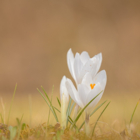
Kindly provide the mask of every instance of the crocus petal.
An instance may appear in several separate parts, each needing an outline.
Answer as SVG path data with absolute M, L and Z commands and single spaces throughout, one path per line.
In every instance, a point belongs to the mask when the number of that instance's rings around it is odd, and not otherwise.
M 101 83 L 97 83 L 94 88 L 95 89 L 91 90 L 87 97 L 86 102 L 87 103 L 88 103 L 97 95 L 102 91 L 103 91 L 103 89 L 100 84 Z M 97 97 L 95 97 L 97 98 L 93 100 L 87 108 L 86 111 L 88 112 L 92 111 L 90 110 L 93 109 L 99 101 L 101 98 L 103 94 L 103 92 Z
M 92 77 L 94 77 L 96 75 L 100 68 L 102 61 L 102 53 L 100 53 L 91 58 L 92 62 L 93 60 L 94 67 L 94 71 L 91 71 Z
M 96 83 L 94 84 L 99 83 L 100 83 L 100 84 L 103 90 L 105 88 L 107 80 L 106 71 L 104 70 L 100 71 L 93 79 L 93 83 Z
M 83 78 L 81 83 L 84 85 L 85 85 L 90 88 L 90 84 L 94 84 L 93 81 L 92 76 L 90 72 L 87 72 Z
M 96 55 L 92 58 L 87 61 L 83 67 L 80 73 L 79 78 L 79 82 L 81 83 L 84 76 L 87 72 L 90 72 L 92 77 L 94 77 L 97 73 L 101 65 L 102 59 L 102 54 L 100 53 L 97 55 Z
M 90 72 L 86 73 L 82 80 L 82 84 L 83 84 L 89 87 L 90 89 L 90 84 L 95 84 L 96 86 L 97 82 L 98 84 L 99 82 L 103 89 L 104 89 L 106 85 L 107 79 L 106 72 L 107 71 L 104 70 L 100 71 L 93 79 L 91 73 Z
M 90 59 L 89 54 L 85 51 L 83 51 L 80 56 L 82 63 L 84 64 Z
M 69 100 L 69 96 L 68 91 L 65 84 L 67 79 L 66 76 L 63 76 L 63 77 L 60 83 L 60 99 L 62 99 L 62 95 L 63 93 L 66 97 L 68 101 Z
M 80 58 L 79 52 L 78 54 L 77 52 L 75 57 L 74 64 L 74 70 L 76 79 L 76 83 L 79 84 L 81 82 L 79 78 L 79 73 L 80 73 L 83 66 L 83 64 Z
M 88 89 L 86 85 L 80 84 L 78 86 L 78 91 L 80 99 L 82 102 L 84 106 L 82 108 L 86 105 L 86 99 L 90 90 Z
M 88 60 L 84 66 L 83 67 L 80 73 L 79 78 L 80 84 L 85 74 L 88 72 L 92 73 L 92 75 L 95 75 L 97 70 L 95 69 L 97 69 L 97 65 L 98 65 L 96 61 Z
M 66 86 L 69 94 L 76 104 L 77 104 L 81 107 L 83 107 L 83 105 L 79 97 L 79 94 L 75 87 L 70 79 L 67 78 L 66 82 Z
M 70 48 L 67 54 L 67 63 L 69 70 L 71 74 L 74 79 L 75 80 L 76 80 L 74 70 L 74 56 L 71 49 Z

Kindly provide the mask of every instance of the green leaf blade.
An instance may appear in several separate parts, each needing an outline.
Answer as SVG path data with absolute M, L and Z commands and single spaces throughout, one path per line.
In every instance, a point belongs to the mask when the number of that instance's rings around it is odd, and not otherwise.
M 8 112 L 8 117 L 7 124 L 9 124 L 9 120 L 10 116 L 13 103 L 16 91 L 17 87 L 17 83 L 15 86 L 15 87 L 12 99 L 10 106 L 9 113 Z
M 131 116 L 130 123 L 128 124 L 131 124 L 136 110 L 140 101 L 140 99 L 139 99 L 135 107 Z
M 109 106 L 110 102 L 109 102 L 105 107 L 99 116 L 95 124 L 92 132 L 92 137 L 94 133 L 94 131 L 95 129 L 98 121 L 104 112 L 107 108 Z
M 59 99 L 58 98 L 57 96 L 57 100 L 60 107 L 61 107 L 61 104 Z
M 49 98 L 46 92 L 43 87 L 42 85 L 41 87 L 42 89 L 47 98 L 49 102 L 51 107 L 52 107 L 55 117 L 57 121 L 58 122 L 59 122 L 58 119 L 57 115 L 54 108 L 52 104 L 52 102 Z M 53 89 L 52 92 L 53 94 Z M 54 87 L 53 88 L 54 90 Z
M 69 103 L 67 108 L 66 117 L 67 115 L 66 127 L 68 126 L 68 117 L 70 112 L 70 108 L 72 100 L 70 97 Z
M 49 107 L 55 118 L 58 123 L 58 119 L 56 117 L 52 108 L 49 104 L 45 97 L 44 96 L 38 88 L 37 89 L 38 91 L 45 101 Z
M 73 126 L 72 124 L 72 129 L 76 123 L 84 111 L 92 101 L 98 97 L 103 91 L 102 91 L 94 97 L 86 106 L 82 109 L 74 121 Z
M 106 103 L 107 100 L 105 101 L 93 110 L 93 111 L 90 115 L 90 117 L 102 106 Z M 85 121 L 83 121 L 83 122 L 79 128 L 79 132 L 80 130 L 83 126 L 85 123 Z

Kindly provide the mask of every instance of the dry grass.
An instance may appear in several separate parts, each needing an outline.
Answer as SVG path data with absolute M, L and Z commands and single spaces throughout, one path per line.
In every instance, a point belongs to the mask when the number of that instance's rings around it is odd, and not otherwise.
M 93 137 L 85 135 L 84 126 L 80 132 L 68 128 L 64 131 L 60 128 L 60 124 L 56 122 L 54 117 L 51 113 L 49 124 L 47 124 L 49 109 L 46 103 L 39 94 L 21 95 L 16 95 L 13 103 L 12 110 L 10 116 L 9 123 L 7 126 L 7 118 L 10 106 L 12 95 L 9 96 L 3 95 L 1 97 L 0 113 L 4 116 L 4 110 L 5 112 L 5 119 L 4 117 L 5 122 L 0 124 L 0 135 L 1 139 L 3 134 L 8 140 L 10 137 L 10 133 L 13 133 L 14 130 L 9 131 L 9 126 L 16 126 L 16 139 L 58 139 L 100 139 L 106 139 L 110 140 L 118 139 L 122 140 L 123 139 L 127 140 L 128 139 L 133 139 L 135 140 L 140 139 L 140 129 L 139 122 L 140 110 L 139 112 L 140 107 L 138 106 L 134 116 L 133 122 L 130 126 L 128 125 L 133 111 L 136 104 L 138 100 L 139 95 L 135 93 L 133 95 L 128 93 L 123 95 L 122 97 L 117 96 L 117 94 L 112 94 L 104 95 L 102 99 L 99 104 L 107 99 L 112 102 L 111 103 L 97 124 L 94 135 Z M 90 122 L 91 130 L 92 130 L 97 119 L 104 107 L 102 107 L 91 117 Z M 53 101 L 53 105 L 59 108 L 56 98 L 60 94 L 54 93 Z M 80 126 L 84 119 L 84 115 L 82 115 L 80 119 L 77 123 L 77 126 Z M 21 123 L 18 122 L 16 118 L 20 118 L 18 119 L 19 121 L 23 115 Z M 58 114 L 58 118 L 60 121 L 60 114 L 56 113 Z M 20 136 L 17 134 L 20 133 Z M 14 129 L 14 127 L 11 128 Z
M 91 138 L 91 135 L 87 136 L 86 135 L 83 129 L 79 132 L 75 130 L 72 130 L 68 128 L 64 130 L 61 129 L 59 123 L 56 123 L 53 127 L 52 125 L 48 125 L 45 123 L 42 124 L 37 126 L 37 127 L 30 128 L 28 125 L 24 124 L 22 126 L 18 125 L 16 127 L 12 127 L 12 129 L 16 128 L 16 134 L 14 135 L 14 139 L 25 139 L 30 140 L 35 139 L 39 139 L 43 140 L 47 139 L 60 139 L 64 140 L 69 139 L 78 139 L 82 140 L 86 139 L 99 140 L 105 139 L 110 140 L 130 140 L 128 139 L 138 140 L 140 139 L 140 135 L 134 130 L 135 126 L 133 124 L 128 128 L 127 126 L 122 132 L 118 132 L 110 127 L 108 124 L 101 122 L 99 122 L 99 124 L 96 128 L 96 130 L 93 136 Z M 0 138 L 2 139 L 3 135 L 6 139 L 10 139 L 11 136 L 13 132 L 8 130 L 9 129 L 7 125 L 0 124 Z M 19 130 L 20 132 L 19 138 L 18 136 Z

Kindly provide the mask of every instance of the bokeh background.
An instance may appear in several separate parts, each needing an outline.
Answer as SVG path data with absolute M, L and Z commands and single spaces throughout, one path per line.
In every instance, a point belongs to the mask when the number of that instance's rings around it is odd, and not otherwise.
M 32 102 L 36 101 L 35 105 L 38 105 L 38 113 L 36 107 L 34 107 L 36 114 L 33 118 L 37 119 L 36 115 L 40 115 L 44 117 L 39 111 L 43 101 L 36 89 L 42 85 L 48 93 L 50 93 L 54 84 L 54 93 L 59 95 L 59 89 L 60 81 L 63 75 L 72 78 L 67 67 L 66 55 L 69 48 L 72 48 L 73 53 L 87 51 L 91 57 L 101 52 L 103 56 L 103 60 L 101 68 L 106 70 L 108 79 L 106 89 L 104 94 L 104 98 L 110 99 L 111 97 L 113 110 L 118 111 L 117 113 L 122 112 L 121 117 L 123 118 L 128 115 L 124 113 L 128 108 L 127 104 L 130 105 L 130 115 L 140 95 L 140 81 L 139 83 L 140 75 L 140 1 L 138 0 L 93 0 L 69 0 L 65 1 L 47 0 L 17 0 L 11 1 L 1 0 L 0 3 L 0 93 L 7 107 L 13 94 L 15 84 L 17 83 L 18 85 L 15 102 L 15 108 L 22 110 L 24 108 L 29 106 L 28 101 L 28 95 L 32 96 Z M 18 102 L 24 104 L 22 107 L 18 108 Z M 20 100 L 25 98 L 25 101 Z M 116 114 L 114 114 L 114 120 Z M 2 112 L 2 107 L 0 111 Z

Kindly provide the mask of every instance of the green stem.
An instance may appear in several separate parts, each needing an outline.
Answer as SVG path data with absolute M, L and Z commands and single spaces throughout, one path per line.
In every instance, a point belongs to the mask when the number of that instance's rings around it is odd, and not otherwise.
M 90 116 L 86 111 L 85 120 L 85 128 L 86 134 L 87 136 L 91 133 L 90 132 L 89 119 Z

